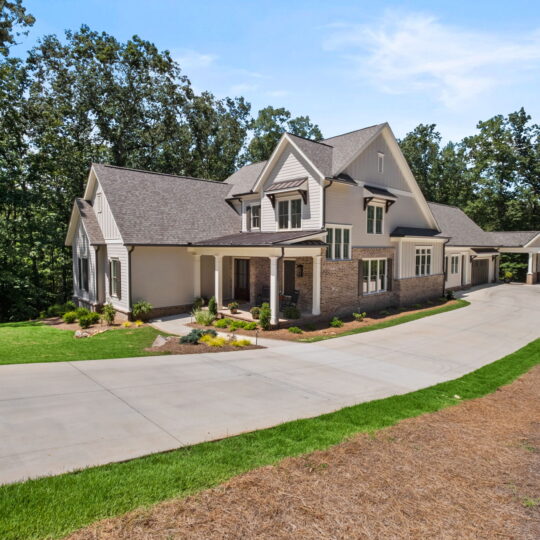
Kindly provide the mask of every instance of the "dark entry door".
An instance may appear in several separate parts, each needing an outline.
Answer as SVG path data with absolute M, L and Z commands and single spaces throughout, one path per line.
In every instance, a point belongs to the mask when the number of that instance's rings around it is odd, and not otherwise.
M 284 260 L 284 295 L 293 295 L 295 288 L 295 261 Z
M 235 259 L 235 287 L 234 296 L 236 300 L 243 300 L 248 301 L 250 300 L 249 289 L 249 259 Z
M 473 260 L 472 265 L 472 286 L 487 283 L 489 282 L 489 261 L 486 259 L 481 259 L 479 260 Z

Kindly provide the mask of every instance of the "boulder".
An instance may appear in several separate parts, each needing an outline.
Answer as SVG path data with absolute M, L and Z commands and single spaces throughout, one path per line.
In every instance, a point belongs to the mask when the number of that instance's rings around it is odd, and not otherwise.
M 152 344 L 153 349 L 155 346 L 156 348 L 164 346 L 167 343 L 168 339 L 161 335 L 158 335 Z
M 92 335 L 88 332 L 80 330 L 77 330 L 75 333 L 74 337 L 79 339 L 80 338 L 86 338 L 91 336 Z

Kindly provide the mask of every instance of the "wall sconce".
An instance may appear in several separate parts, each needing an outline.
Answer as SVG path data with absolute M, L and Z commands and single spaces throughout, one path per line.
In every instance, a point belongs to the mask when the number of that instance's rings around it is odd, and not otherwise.
M 301 264 L 300 264 L 296 266 L 296 273 L 297 277 L 303 277 L 304 275 L 304 266 Z

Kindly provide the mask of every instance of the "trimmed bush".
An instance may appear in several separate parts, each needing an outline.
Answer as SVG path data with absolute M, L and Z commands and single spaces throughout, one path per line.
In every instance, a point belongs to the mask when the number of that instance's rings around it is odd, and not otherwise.
M 225 329 L 230 325 L 229 320 L 226 318 L 222 319 L 220 319 L 218 320 L 213 323 L 216 328 Z
M 271 311 L 269 303 L 265 303 L 262 304 L 260 312 L 260 317 L 259 324 L 263 330 L 269 330 L 271 326 Z
M 446 300 L 450 301 L 455 299 L 455 295 L 454 291 L 450 290 L 446 292 Z
M 199 341 L 200 343 L 204 343 L 212 347 L 223 347 L 227 342 L 227 340 L 223 337 L 214 336 L 207 334 L 203 336 L 202 336 Z
M 253 321 L 254 322 L 249 322 L 245 323 L 244 328 L 246 330 L 256 330 L 258 325 L 257 324 L 257 323 Z
M 82 317 L 84 317 L 90 314 L 90 312 L 87 308 L 81 307 L 80 307 L 75 310 L 78 319 L 80 319 Z
M 205 301 L 203 297 L 198 297 L 196 298 L 195 299 L 192 307 L 192 311 L 197 311 L 201 309 L 205 304 Z
M 184 336 L 180 337 L 179 342 L 182 344 L 198 344 L 200 339 L 205 335 L 217 336 L 217 331 L 210 329 L 193 329 L 190 333 Z
M 67 301 L 64 305 L 63 308 L 65 312 L 74 311 L 75 311 L 77 307 L 75 303 L 74 302 L 70 300 L 71 301 Z
M 136 327 L 140 327 L 145 323 L 141 320 L 136 320 L 134 324 L 135 324 Z
M 114 321 L 116 313 L 116 311 L 112 304 L 105 304 L 102 309 L 102 316 L 103 320 L 108 324 L 106 325 L 112 325 Z
M 334 316 L 330 323 L 329 323 L 331 327 L 336 328 L 342 327 L 344 323 L 343 322 L 342 320 L 335 316 Z
M 237 329 L 241 329 L 245 328 L 246 324 L 248 324 L 244 321 L 238 320 L 233 320 L 231 324 L 230 325 L 230 330 L 233 331 Z
M 359 322 L 363 321 L 366 316 L 366 312 L 358 313 L 355 312 L 352 314 L 355 320 Z
M 208 311 L 216 317 L 218 313 L 218 308 L 216 300 L 214 296 L 212 296 L 208 304 Z
M 74 323 L 77 319 L 77 313 L 74 311 L 69 311 L 64 314 L 62 318 L 63 318 L 64 322 L 69 324 Z
M 132 313 L 135 318 L 139 319 L 146 320 L 153 308 L 152 304 L 144 300 L 140 300 L 134 304 L 132 308 Z
M 46 311 L 48 317 L 61 317 L 65 312 L 64 306 L 59 304 L 55 304 L 53 305 L 48 307 Z
M 90 313 L 86 316 L 90 319 L 91 323 L 92 324 L 96 324 L 100 322 L 101 318 L 99 313 L 95 312 L 88 312 Z
M 291 326 L 293 327 L 289 327 L 288 330 L 289 332 L 295 334 L 299 334 L 303 333 L 302 329 L 296 326 Z
M 129 321 L 125 321 L 121 323 L 121 326 L 125 328 L 127 328 L 131 327 L 132 323 Z
M 197 324 L 202 324 L 200 325 L 208 326 L 212 325 L 212 324 L 215 319 L 215 315 L 208 310 L 201 310 L 203 309 L 193 312 L 193 316 Z
M 297 307 L 293 306 L 286 306 L 283 312 L 286 319 L 299 319 L 300 317 L 300 312 Z
M 235 347 L 243 347 L 248 346 L 252 344 L 250 340 L 246 339 L 242 339 L 238 340 L 234 340 L 230 342 L 231 345 Z
M 86 329 L 90 327 L 92 323 L 91 319 L 89 315 L 85 315 L 78 317 L 78 319 L 79 325 L 81 329 Z

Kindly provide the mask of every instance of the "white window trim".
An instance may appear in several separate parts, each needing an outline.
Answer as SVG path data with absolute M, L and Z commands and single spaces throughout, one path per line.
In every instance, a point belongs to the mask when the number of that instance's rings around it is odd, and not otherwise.
M 262 205 L 259 203 L 252 203 L 254 204 L 250 204 L 249 209 L 250 207 L 250 221 L 249 226 L 250 230 L 260 230 L 261 228 L 262 212 Z M 256 228 L 253 224 L 253 207 L 258 207 L 259 209 L 259 226 L 257 227 Z
M 120 277 L 120 288 L 122 283 L 121 276 L 121 267 L 122 267 L 120 259 L 116 257 L 112 257 L 109 259 L 111 263 L 110 268 L 110 274 L 109 278 L 110 282 L 110 296 L 117 299 L 121 297 L 118 296 L 118 291 L 116 286 L 113 287 L 113 283 L 115 283 L 116 279 L 113 279 L 113 272 L 114 262 L 118 263 L 119 267 L 119 273 L 120 275 L 116 278 Z M 115 289 L 114 291 L 113 293 L 113 289 Z
M 290 196 L 288 197 L 284 197 L 276 198 L 275 201 L 276 202 L 275 207 L 276 229 L 279 231 L 295 231 L 302 230 L 303 222 L 303 213 L 304 211 L 302 198 L 297 196 Z M 292 206 L 291 201 L 295 200 L 300 200 L 300 227 L 295 227 L 293 228 L 290 226 L 291 222 L 291 210 Z M 289 200 L 288 211 L 288 228 L 281 228 L 279 225 L 279 206 L 280 202 L 285 202 Z
M 103 203 L 103 198 L 102 193 L 97 193 L 96 196 L 95 201 L 96 209 L 98 214 L 102 213 Z
M 433 275 L 433 246 L 426 246 L 418 245 L 420 246 L 415 246 L 415 256 L 414 260 L 415 268 L 415 277 L 424 277 L 428 276 Z M 420 248 L 420 250 L 424 249 L 429 251 L 430 258 L 429 273 L 421 273 L 417 274 L 416 271 L 416 262 L 417 252 Z
M 362 295 L 365 296 L 371 295 L 382 294 L 388 292 L 388 278 L 389 280 L 388 271 L 388 258 L 382 257 L 378 257 L 374 258 L 361 258 L 362 266 L 365 261 L 369 263 L 369 272 L 367 277 L 368 289 L 369 287 L 370 280 L 369 278 L 371 274 L 371 262 L 376 261 L 380 261 L 385 260 L 384 288 L 373 291 L 364 292 L 364 284 L 366 276 L 365 275 L 361 276 L 364 278 L 362 282 Z M 377 276 L 376 280 L 377 284 L 380 281 L 379 276 L 379 268 L 377 268 Z M 377 263 L 377 267 L 380 265 Z
M 332 261 L 345 261 L 352 260 L 352 225 L 332 224 L 326 224 L 326 229 L 333 229 L 331 249 L 332 253 L 332 257 L 330 258 L 327 257 L 327 260 Z M 335 252 L 335 229 L 345 229 L 349 230 L 349 249 L 348 257 L 334 258 Z M 342 234 L 341 244 L 341 253 L 343 256 L 344 246 L 344 234 Z
M 381 152 L 378 152 L 377 165 L 377 169 L 379 174 L 383 174 L 384 172 L 384 160 L 385 154 Z
M 373 235 L 384 235 L 385 225 L 385 203 L 377 201 L 369 202 L 366 208 L 366 234 Z M 376 232 L 376 210 L 374 210 L 375 214 L 374 215 L 374 229 L 372 233 L 368 232 L 369 208 L 370 206 L 375 208 L 379 207 L 382 209 L 381 232 L 379 233 Z
M 460 255 L 451 255 L 450 258 L 450 274 L 455 275 L 459 274 L 460 259 Z M 454 261 L 456 261 L 455 268 L 455 272 L 454 269 Z

